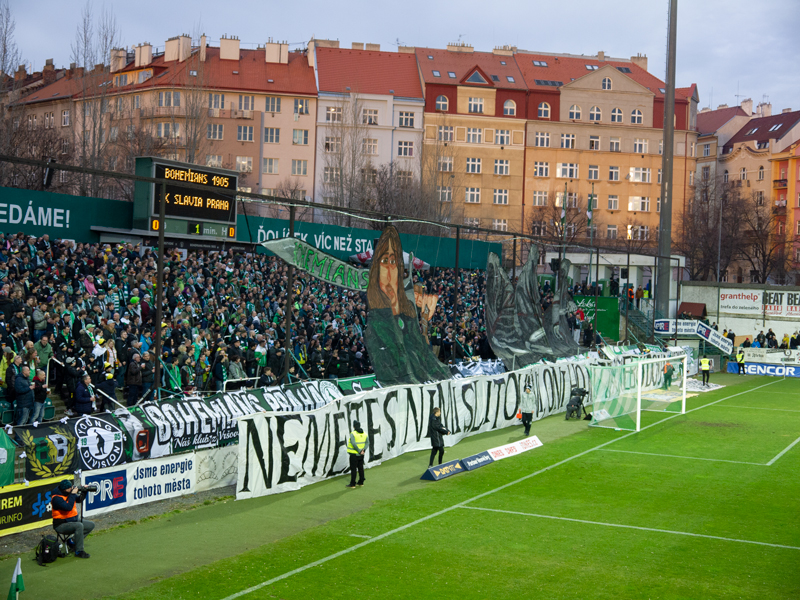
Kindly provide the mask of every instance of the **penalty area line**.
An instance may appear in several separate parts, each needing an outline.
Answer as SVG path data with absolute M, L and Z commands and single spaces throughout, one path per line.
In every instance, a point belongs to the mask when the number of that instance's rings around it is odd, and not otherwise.
M 772 543 L 747 540 L 687 532 L 645 527 L 629 525 L 601 522 L 556 516 L 497 509 L 469 506 L 463 506 L 462 509 L 473 510 L 539 518 L 602 526 L 627 529 L 631 529 L 649 532 L 662 533 L 717 540 L 722 541 L 751 544 L 785 549 L 800 550 L 800 547 Z
M 225 597 L 221 600 L 234 600 L 241 597 L 310 569 L 321 565 L 359 549 L 437 517 L 441 516 L 475 501 L 525 481 L 588 454 L 672 419 L 747 393 L 775 384 L 782 380 L 776 380 L 703 405 L 686 411 L 686 413 L 678 413 L 641 428 L 639 432 L 634 431 L 574 455 L 503 485 L 421 518 L 325 557 Z
M 769 467 L 773 464 L 790 450 L 796 445 L 800 442 L 800 438 L 798 438 L 771 460 L 767 464 Z
M 769 464 L 719 459 L 674 455 L 653 453 L 632 451 L 609 449 L 603 449 L 603 451 L 610 452 L 641 455 L 674 458 L 718 462 L 762 466 L 767 466 Z

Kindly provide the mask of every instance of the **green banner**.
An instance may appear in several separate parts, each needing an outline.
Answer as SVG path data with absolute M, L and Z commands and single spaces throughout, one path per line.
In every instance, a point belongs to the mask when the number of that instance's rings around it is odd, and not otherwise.
M 360 292 L 367 290 L 369 269 L 357 268 L 322 251 L 301 240 L 294 238 L 281 238 L 281 239 L 263 242 L 261 245 L 297 268 L 331 284 L 347 289 Z
M 350 228 L 327 224 L 295 221 L 295 237 L 322 251 L 342 260 L 348 260 L 350 256 L 373 250 L 374 246 L 381 234 L 381 230 L 366 228 Z M 455 253 L 456 243 L 454 238 L 416 235 L 400 233 L 403 250 L 435 267 L 451 268 L 455 266 Z M 264 242 L 289 237 L 289 220 L 266 218 L 239 214 L 237 218 L 237 241 L 260 244 Z M 459 267 L 463 269 L 485 269 L 489 251 L 502 256 L 502 244 L 465 239 L 461 239 L 459 250 Z M 446 230 L 442 230 L 441 236 L 449 235 Z
M 98 198 L 75 196 L 11 188 L 0 188 L 0 231 L 14 233 L 21 231 L 27 235 L 41 236 L 47 233 L 51 239 L 71 239 L 80 242 L 99 242 L 100 234 L 91 230 L 91 226 L 98 226 L 123 229 L 130 229 L 132 222 L 132 203 Z
M 0 432 L 0 488 L 14 483 L 15 459 L 15 445 L 5 431 Z
M 574 299 L 577 305 L 584 313 L 587 322 L 593 324 L 595 315 L 595 310 L 596 302 L 598 307 L 597 318 L 597 329 L 603 337 L 618 341 L 619 337 L 620 318 L 618 306 L 618 299 L 615 297 L 575 296 Z

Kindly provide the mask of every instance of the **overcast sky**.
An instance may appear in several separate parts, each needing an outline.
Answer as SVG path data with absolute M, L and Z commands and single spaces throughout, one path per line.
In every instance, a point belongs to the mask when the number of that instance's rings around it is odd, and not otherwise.
M 238 36 L 244 47 L 254 47 L 272 37 L 298 47 L 312 37 L 338 39 L 345 48 L 353 41 L 379 43 L 383 50 L 396 50 L 396 45 L 442 47 L 459 39 L 485 52 L 504 44 L 535 51 L 594 55 L 600 50 L 613 57 L 629 57 L 640 52 L 648 56 L 650 73 L 665 78 L 668 0 L 572 0 L 564 3 L 521 0 L 490 2 L 471 0 L 409 0 L 383 3 L 372 0 L 348 0 L 344 2 L 297 1 L 139 0 L 128 2 L 93 0 L 94 13 L 104 5 L 116 15 L 121 43 L 127 47 L 146 41 L 162 48 L 167 38 L 184 33 L 205 32 L 215 45 L 223 34 Z M 678 19 L 677 87 L 698 83 L 701 107 L 737 103 L 736 93 L 758 104 L 766 95 L 776 113 L 785 108 L 800 109 L 800 63 L 796 62 L 800 44 L 800 0 L 679 0 Z M 77 0 L 8 0 L 17 23 L 16 38 L 24 60 L 38 70 L 47 58 L 54 58 L 56 66 L 69 66 L 72 44 L 84 2 Z

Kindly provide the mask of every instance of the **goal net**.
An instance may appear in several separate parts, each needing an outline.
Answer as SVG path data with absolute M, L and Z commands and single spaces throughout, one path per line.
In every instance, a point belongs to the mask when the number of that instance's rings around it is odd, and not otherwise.
M 687 361 L 686 354 L 651 358 L 633 358 L 625 364 L 609 366 L 594 365 L 589 367 L 591 390 L 591 400 L 593 405 L 591 425 L 624 430 L 639 431 L 641 427 L 641 411 L 651 411 L 685 413 Z

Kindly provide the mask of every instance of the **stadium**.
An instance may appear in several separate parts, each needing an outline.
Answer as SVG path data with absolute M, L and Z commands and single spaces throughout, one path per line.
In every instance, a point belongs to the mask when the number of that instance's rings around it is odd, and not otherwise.
M 800 112 L 751 101 L 700 110 L 698 85 L 676 86 L 677 0 L 669 0 L 665 77 L 649 72 L 647 57 L 543 53 L 508 45 L 481 52 L 460 38 L 444 48 L 354 42 L 348 49 L 335 39 L 250 44 L 233 35 L 182 34 L 157 44 L 123 45 L 112 12 L 82 11 L 70 68 L 21 64 L 15 16 L 29 13 L 0 1 L 0 565 L 11 581 L 9 598 L 163 599 L 328 598 L 799 598 L 800 531 L 796 514 L 800 459 L 800 286 L 800 215 L 788 201 L 800 188 Z

